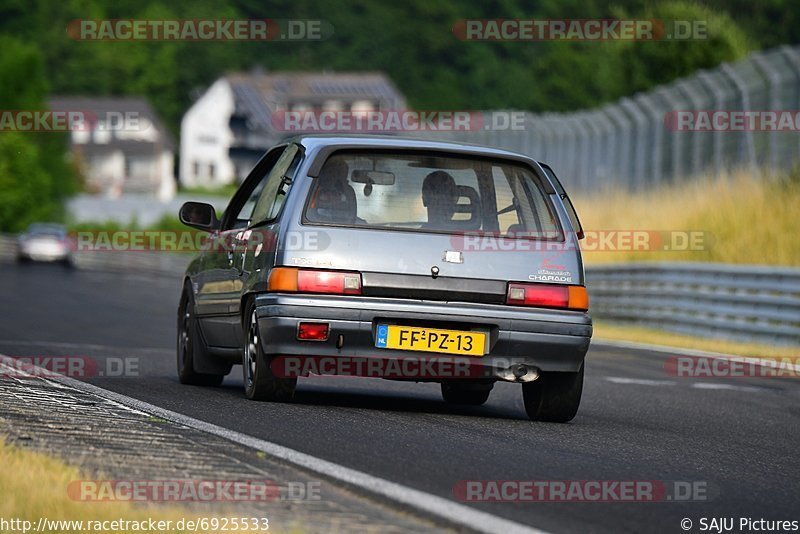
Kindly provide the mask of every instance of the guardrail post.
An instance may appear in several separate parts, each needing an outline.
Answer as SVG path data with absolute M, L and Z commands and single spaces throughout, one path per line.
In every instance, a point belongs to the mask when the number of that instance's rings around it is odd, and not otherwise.
M 754 66 L 763 74 L 765 79 L 768 80 L 768 107 L 770 111 L 777 112 L 779 107 L 780 91 L 780 87 L 782 79 L 779 73 L 771 68 L 769 64 L 761 53 L 754 53 L 752 56 Z M 778 133 L 776 128 L 769 132 L 768 162 L 768 175 L 773 178 L 778 167 Z
M 566 177 L 568 182 L 575 184 L 572 172 L 572 168 L 568 166 L 565 156 L 567 149 L 567 139 L 570 133 L 564 121 L 559 117 L 553 114 L 548 114 L 547 118 L 554 133 L 552 147 L 553 153 L 549 158 L 554 166 L 558 169 L 560 174 Z
M 613 105 L 607 105 L 602 108 L 601 112 L 605 118 L 608 129 L 605 148 L 607 164 L 607 175 L 605 185 L 616 185 L 620 179 L 620 156 L 619 149 L 620 143 L 619 139 L 620 133 L 620 126 L 614 119 Z
M 627 183 L 631 180 L 632 176 L 631 166 L 633 139 L 633 124 L 621 106 L 617 105 L 612 108 L 615 112 L 615 116 L 619 121 L 621 131 L 618 138 L 619 148 L 618 169 L 619 167 L 619 181 L 623 180 Z
M 590 147 L 592 140 L 590 131 L 587 127 L 586 115 L 582 113 L 573 114 L 573 125 L 575 126 L 577 134 L 576 139 L 576 152 L 575 156 L 578 162 L 578 175 L 577 177 L 582 189 L 588 190 L 590 167 Z
M 635 148 L 635 154 L 633 160 L 633 179 L 628 181 L 632 190 L 642 190 L 645 182 L 644 169 L 645 158 L 644 133 L 646 122 L 646 118 L 637 105 L 630 98 L 623 98 L 620 102 L 622 107 L 628 112 L 633 119 L 635 126 L 636 134 L 632 140 L 633 145 Z
M 740 95 L 740 100 L 742 107 L 742 111 L 751 111 L 750 97 L 746 86 L 736 70 L 732 68 L 730 64 L 723 63 L 720 68 L 720 72 L 724 74 L 729 78 L 736 88 Z M 758 173 L 753 132 L 749 130 L 745 130 L 745 141 L 749 165 L 754 175 Z
M 671 138 L 671 179 L 672 183 L 676 183 L 682 179 L 683 160 L 682 145 L 682 133 L 676 129 L 671 132 L 670 140 Z M 680 103 L 674 97 L 672 93 L 666 88 L 662 87 L 655 92 L 666 102 L 666 107 L 670 112 L 679 110 Z
M 599 184 L 606 180 L 608 166 L 606 162 L 607 155 L 605 152 L 604 147 L 610 123 L 607 117 L 600 111 L 594 111 L 587 119 L 590 126 L 593 132 L 594 138 L 592 143 L 591 174 L 592 178 L 591 189 L 596 190 L 600 189 Z
M 724 99 L 724 95 L 722 91 L 709 74 L 708 72 L 701 70 L 698 74 L 698 80 L 706 87 L 713 98 L 713 109 L 718 110 L 722 110 Z M 723 132 L 715 130 L 712 132 L 713 138 L 713 162 L 714 172 L 717 179 L 721 179 L 723 171 L 722 150 L 722 136 Z
M 645 110 L 649 114 L 651 123 L 650 128 L 652 132 L 652 144 L 651 163 L 650 167 L 651 171 L 649 183 L 654 184 L 660 184 L 662 177 L 662 148 L 664 128 L 664 114 L 658 110 L 653 101 L 651 96 L 646 94 L 641 94 L 635 97 L 641 108 Z
M 798 79 L 796 83 L 800 86 L 800 47 L 784 46 L 779 49 L 781 54 L 784 56 L 787 61 L 793 68 L 794 72 Z M 794 104 L 794 108 L 796 109 L 800 108 L 800 101 L 796 101 Z M 800 154 L 800 135 L 798 135 L 798 150 L 796 154 Z M 800 89 L 796 90 L 800 91 Z
M 706 133 L 695 131 L 690 133 L 689 139 L 692 152 L 692 159 L 691 174 L 695 176 L 699 175 L 701 171 L 700 159 L 702 146 L 698 138 Z M 676 84 L 676 88 L 683 94 L 690 103 L 693 111 L 700 110 L 702 106 L 702 100 L 698 98 L 696 92 L 690 88 L 688 80 L 685 79 L 680 81 Z

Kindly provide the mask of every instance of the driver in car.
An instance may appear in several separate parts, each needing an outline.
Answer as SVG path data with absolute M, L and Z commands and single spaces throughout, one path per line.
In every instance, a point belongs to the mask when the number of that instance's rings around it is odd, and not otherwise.
M 318 178 L 317 189 L 310 206 L 315 219 L 320 222 L 343 223 L 354 223 L 357 219 L 356 215 L 357 209 L 355 192 L 348 182 L 349 169 L 346 163 L 340 158 L 331 158 L 324 166 Z
M 455 180 L 449 173 L 439 170 L 428 174 L 423 181 L 422 190 L 422 201 L 428 212 L 428 221 L 422 228 L 441 229 L 446 229 L 452 225 L 452 218 L 456 210 L 458 199 L 458 192 Z

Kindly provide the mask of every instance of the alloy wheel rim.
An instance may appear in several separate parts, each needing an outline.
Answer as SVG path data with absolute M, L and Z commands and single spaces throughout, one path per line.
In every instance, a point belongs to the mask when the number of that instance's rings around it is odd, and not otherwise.
M 252 314 L 248 330 L 248 336 L 247 343 L 245 347 L 245 360 L 244 364 L 245 372 L 246 385 L 249 389 L 253 385 L 257 362 L 257 349 L 259 340 L 258 337 L 257 325 L 255 313 Z
M 191 318 L 188 306 L 183 309 L 183 315 L 181 325 L 181 329 L 179 333 L 179 343 L 182 367 L 185 368 L 188 362 L 188 354 L 189 334 L 188 334 L 190 319 Z

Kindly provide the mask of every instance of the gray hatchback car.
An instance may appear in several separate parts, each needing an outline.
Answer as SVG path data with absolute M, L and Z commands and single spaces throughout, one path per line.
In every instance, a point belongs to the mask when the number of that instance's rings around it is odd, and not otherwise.
M 574 417 L 580 404 L 586 355 L 592 332 L 579 240 L 583 234 L 575 210 L 551 168 L 522 154 L 477 146 L 403 138 L 328 135 L 296 137 L 267 151 L 243 182 L 220 219 L 209 204 L 188 202 L 180 209 L 181 222 L 210 234 L 205 246 L 187 268 L 178 314 L 177 366 L 181 383 L 218 386 L 235 364 L 242 364 L 245 395 L 254 400 L 291 401 L 299 377 L 315 375 L 348 375 L 440 383 L 445 402 L 483 405 L 496 381 L 521 383 L 526 414 L 533 420 L 567 422 Z

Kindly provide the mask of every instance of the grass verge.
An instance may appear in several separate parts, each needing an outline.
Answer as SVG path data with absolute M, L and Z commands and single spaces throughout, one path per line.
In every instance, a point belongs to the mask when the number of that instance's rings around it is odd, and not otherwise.
M 126 502 L 90 503 L 74 500 L 68 494 L 67 488 L 70 482 L 83 479 L 79 470 L 43 454 L 7 445 L 0 437 L 0 464 L 3 468 L 0 472 L 0 518 L 7 520 L 14 518 L 31 521 L 33 530 L 38 526 L 39 517 L 54 521 L 113 521 L 117 520 L 140 521 L 157 520 L 172 521 L 173 527 L 168 532 L 195 532 L 191 530 L 173 528 L 182 519 L 196 519 L 201 516 L 176 507 L 149 505 L 143 506 Z M 63 533 L 81 531 L 75 524 L 45 524 L 45 532 Z M 105 529 L 110 532 L 142 532 L 131 524 L 128 529 Z M 196 532 L 208 532 L 204 529 Z

